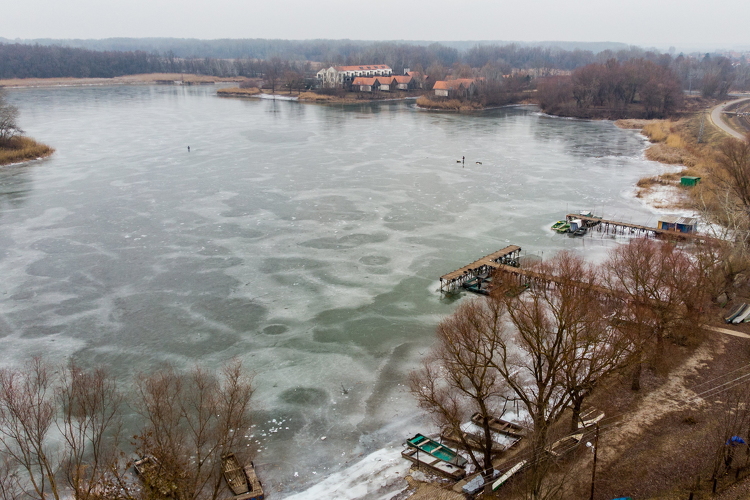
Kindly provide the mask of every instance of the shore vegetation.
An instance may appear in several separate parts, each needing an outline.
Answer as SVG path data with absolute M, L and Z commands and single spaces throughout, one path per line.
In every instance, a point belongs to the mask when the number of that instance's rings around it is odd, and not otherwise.
M 4 94 L 0 88 L 0 166 L 39 158 L 49 156 L 55 151 L 48 146 L 37 142 L 32 139 L 23 136 L 23 131 L 17 123 L 18 112 L 17 108 L 6 101 Z
M 28 137 L 20 136 L 4 141 L 0 141 L 0 166 L 23 162 L 43 158 L 52 155 L 55 150 L 47 145 L 36 141 Z

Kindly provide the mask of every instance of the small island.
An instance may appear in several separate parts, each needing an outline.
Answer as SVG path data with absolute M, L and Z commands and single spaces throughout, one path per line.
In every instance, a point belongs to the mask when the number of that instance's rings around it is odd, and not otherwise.
M 4 94 L 0 90 L 0 166 L 42 158 L 49 156 L 54 152 L 54 149 L 29 137 L 23 136 L 23 131 L 17 124 L 17 120 L 18 112 L 17 108 L 6 102 Z

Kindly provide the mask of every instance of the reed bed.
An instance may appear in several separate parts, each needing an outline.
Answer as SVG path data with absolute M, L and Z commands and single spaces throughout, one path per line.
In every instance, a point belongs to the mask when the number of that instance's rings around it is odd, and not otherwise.
M 0 165 L 5 165 L 22 162 L 45 157 L 51 155 L 54 151 L 54 149 L 45 144 L 36 141 L 27 137 L 16 137 L 0 145 Z
M 320 94 L 313 92 L 304 92 L 299 95 L 299 101 L 331 101 L 337 99 L 337 97 L 332 95 Z
M 217 92 L 218 95 L 256 95 L 262 92 L 256 87 L 245 88 L 235 87 L 231 87 L 227 88 L 218 89 Z
M 426 96 L 420 96 L 416 102 L 418 106 L 431 109 L 448 110 L 458 111 L 463 110 L 472 110 L 481 109 L 481 104 L 470 102 L 466 102 L 455 99 L 435 101 Z

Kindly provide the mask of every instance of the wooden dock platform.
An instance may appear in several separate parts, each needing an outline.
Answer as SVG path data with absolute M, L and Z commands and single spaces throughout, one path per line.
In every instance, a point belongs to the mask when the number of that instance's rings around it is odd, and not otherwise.
M 693 233 L 683 233 L 678 231 L 662 229 L 630 223 L 574 214 L 567 214 L 565 220 L 569 222 L 574 219 L 579 219 L 584 221 L 589 230 L 595 230 L 609 234 L 631 234 L 680 240 L 695 241 L 707 241 L 715 239 L 705 235 Z
M 503 265 L 507 265 L 517 263 L 521 250 L 521 246 L 510 245 L 452 272 L 440 277 L 440 288 L 441 292 L 451 292 L 462 286 L 465 282 L 474 279 L 479 276 L 492 274 L 494 270 Z

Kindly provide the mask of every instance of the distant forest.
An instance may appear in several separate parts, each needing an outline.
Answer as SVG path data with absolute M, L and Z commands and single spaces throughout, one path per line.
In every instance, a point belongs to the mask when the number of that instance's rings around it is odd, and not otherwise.
M 217 39 L 213 40 L 166 38 L 118 38 L 96 39 L 51 39 L 11 40 L 0 37 L 0 43 L 67 47 L 101 51 L 135 52 L 140 51 L 162 54 L 170 53 L 180 58 L 255 59 L 265 60 L 274 57 L 292 61 L 343 62 L 351 55 L 363 52 L 366 48 L 381 44 L 383 42 L 351 40 L 328 40 L 324 39 L 306 40 L 260 39 Z M 389 41 L 387 45 L 428 46 L 435 44 L 461 52 L 471 49 L 478 45 L 533 47 L 572 51 L 581 50 L 596 53 L 606 50 L 616 51 L 628 49 L 628 45 L 622 43 L 604 42 L 543 42 L 461 41 L 444 42 L 424 41 Z
M 706 54 L 699 56 L 672 55 L 619 44 L 569 44 L 570 50 L 548 44 L 528 45 L 514 44 L 500 45 L 484 43 L 450 42 L 453 46 L 435 42 L 374 42 L 343 40 L 315 40 L 299 41 L 254 39 L 232 40 L 132 39 L 81 40 L 69 42 L 107 50 L 56 45 L 50 40 L 33 44 L 12 43 L 0 38 L 0 78 L 51 78 L 55 77 L 104 78 L 143 73 L 190 73 L 224 77 L 236 76 L 262 77 L 268 60 L 283 61 L 310 75 L 315 66 L 307 63 L 334 64 L 389 64 L 397 74 L 408 68 L 438 75 L 462 72 L 461 68 L 490 68 L 496 73 L 510 74 L 514 71 L 533 70 L 535 75 L 569 72 L 588 65 L 614 61 L 622 63 L 632 60 L 648 61 L 673 73 L 683 90 L 700 90 L 705 96 L 722 95 L 731 89 L 750 90 L 750 66 L 744 59 L 734 61 L 722 56 Z M 114 50 L 129 46 L 133 50 Z

